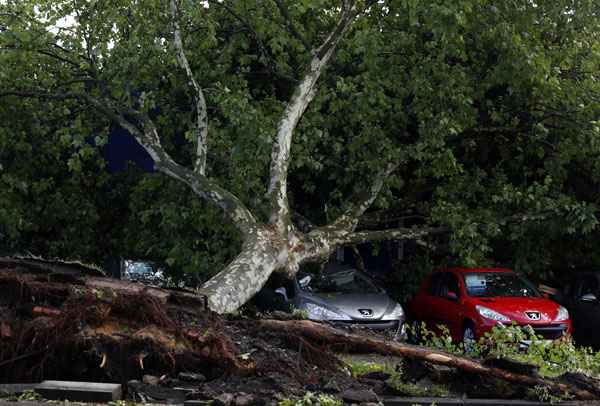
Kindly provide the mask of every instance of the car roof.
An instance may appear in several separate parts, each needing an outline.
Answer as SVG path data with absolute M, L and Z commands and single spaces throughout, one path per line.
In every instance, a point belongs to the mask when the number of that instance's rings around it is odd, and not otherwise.
M 455 267 L 453 268 L 446 268 L 438 269 L 438 272 L 445 272 L 468 273 L 483 273 L 496 272 L 513 273 L 514 271 L 510 269 L 506 268 L 467 268 Z

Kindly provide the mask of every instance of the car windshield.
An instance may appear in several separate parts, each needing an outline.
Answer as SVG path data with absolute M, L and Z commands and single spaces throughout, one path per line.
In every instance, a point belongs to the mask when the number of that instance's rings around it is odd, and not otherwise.
M 373 294 L 382 292 L 367 276 L 354 269 L 340 271 L 333 273 L 325 273 L 313 276 L 310 282 L 305 286 L 301 286 L 302 289 L 313 293 L 317 293 L 362 294 Z
M 469 273 L 465 274 L 465 284 L 468 295 L 474 297 L 540 297 L 540 294 L 530 282 L 516 274 L 511 272 L 483 272 L 481 273 Z

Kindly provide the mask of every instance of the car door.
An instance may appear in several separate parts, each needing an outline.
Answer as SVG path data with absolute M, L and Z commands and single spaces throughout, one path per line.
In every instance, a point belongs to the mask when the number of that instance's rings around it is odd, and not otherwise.
M 450 272 L 446 272 L 441 282 L 439 291 L 438 292 L 436 310 L 439 323 L 445 325 L 450 331 L 452 337 L 462 337 L 462 315 L 463 313 L 461 305 L 461 292 L 459 280 L 455 274 Z
M 451 272 L 440 272 L 433 275 L 431 282 L 427 291 L 427 300 L 422 306 L 421 312 L 427 316 L 423 318 L 427 325 L 428 329 L 437 333 L 441 333 L 440 325 L 446 326 L 454 336 L 457 324 L 456 317 L 453 313 L 457 311 L 459 292 L 457 279 Z M 450 292 L 455 293 L 451 298 Z
M 428 285 L 420 292 L 413 306 L 413 313 L 417 320 L 425 322 L 428 329 L 433 330 L 439 322 L 437 307 L 439 306 L 438 299 L 438 294 L 444 275 L 443 273 L 435 273 L 430 277 Z
M 593 274 L 580 275 L 573 287 L 572 294 L 570 299 L 571 303 L 570 315 L 573 323 L 574 335 L 577 342 L 583 345 L 593 345 L 597 347 L 600 342 L 600 332 L 598 331 L 600 327 L 600 306 L 598 300 L 586 300 L 587 295 L 594 295 L 596 299 L 600 298 L 599 293 L 599 285 L 598 276 Z

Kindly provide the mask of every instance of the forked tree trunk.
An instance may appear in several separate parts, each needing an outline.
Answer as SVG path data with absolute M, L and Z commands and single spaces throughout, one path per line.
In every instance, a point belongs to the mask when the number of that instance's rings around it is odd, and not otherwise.
M 224 269 L 204 284 L 202 288 L 202 293 L 207 295 L 210 309 L 219 313 L 226 313 L 234 311 L 251 299 L 264 285 L 270 276 L 276 269 L 281 267 L 284 259 L 281 254 L 281 250 L 277 248 L 277 244 L 264 228 L 249 235 L 240 254 Z
M 302 263 L 320 260 L 329 256 L 336 246 L 333 241 L 329 241 L 320 235 L 317 239 L 309 234 L 294 232 L 282 236 L 272 225 L 262 225 L 248 235 L 241 252 L 233 261 L 220 272 L 205 283 L 201 289 L 201 293 L 207 296 L 210 309 L 218 313 L 229 313 L 236 310 L 251 299 L 265 284 L 273 272 L 283 272 L 289 277 L 294 277 Z

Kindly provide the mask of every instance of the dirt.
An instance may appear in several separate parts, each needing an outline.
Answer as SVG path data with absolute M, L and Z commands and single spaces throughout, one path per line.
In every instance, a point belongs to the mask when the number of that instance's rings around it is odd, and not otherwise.
M 214 399 L 224 394 L 232 394 L 234 403 L 239 396 L 242 403 L 248 397 L 275 402 L 284 398 L 302 397 L 307 391 L 339 394 L 348 390 L 365 390 L 371 387 L 352 378 L 342 362 L 327 348 L 320 348 L 301 339 L 281 332 L 263 331 L 257 329 L 251 318 L 223 318 L 193 306 L 184 306 L 131 292 L 129 288 L 120 292 L 109 289 L 90 288 L 83 277 L 51 278 L 37 270 L 0 267 L 0 382 L 37 382 L 49 379 L 123 383 L 129 396 L 148 401 L 173 397 L 172 387 L 186 399 Z M 190 382 L 180 379 L 180 373 L 194 373 L 204 379 Z

